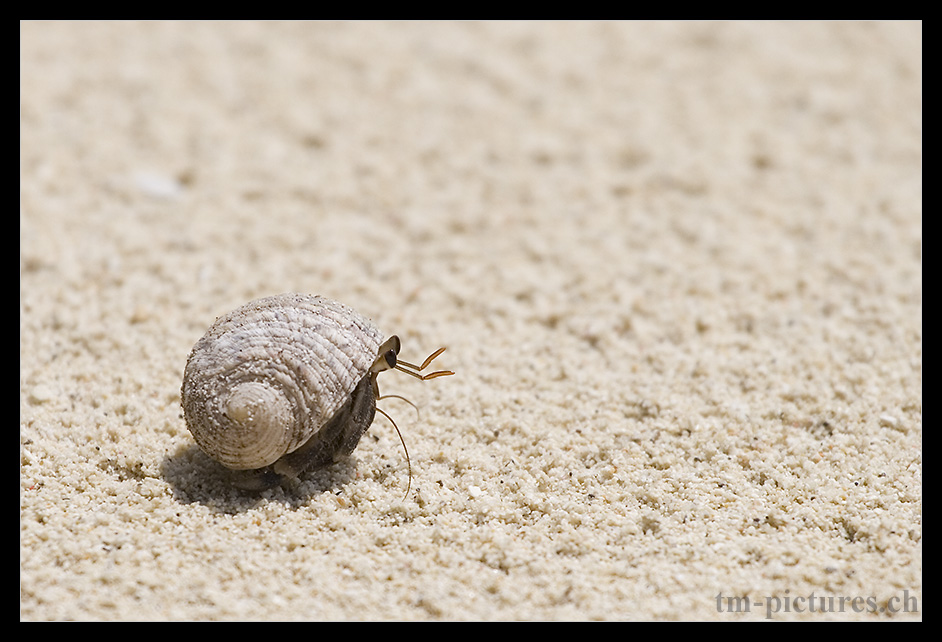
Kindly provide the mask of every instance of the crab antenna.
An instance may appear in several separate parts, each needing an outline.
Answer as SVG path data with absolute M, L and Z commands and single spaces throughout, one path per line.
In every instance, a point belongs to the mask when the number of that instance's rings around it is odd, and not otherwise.
M 438 371 L 423 375 L 419 373 L 423 370 L 437 357 L 447 349 L 443 347 L 437 350 L 425 359 L 421 366 L 418 366 L 398 359 L 394 368 L 400 371 L 415 377 L 421 380 L 426 380 L 443 376 L 454 375 L 453 371 L 446 370 Z
M 377 402 L 384 399 L 395 398 L 399 399 L 407 403 L 414 408 L 417 414 L 417 418 L 420 417 L 420 411 L 418 407 L 410 400 L 400 395 L 392 394 L 387 395 L 383 395 L 376 398 Z
M 411 489 L 412 474 L 411 467 L 411 462 L 406 444 L 400 431 L 394 420 L 383 410 L 377 407 L 376 410 L 386 417 L 392 424 L 398 435 L 403 446 L 407 461 L 408 471 L 408 483 L 406 492 L 403 498 L 404 501 L 408 496 Z

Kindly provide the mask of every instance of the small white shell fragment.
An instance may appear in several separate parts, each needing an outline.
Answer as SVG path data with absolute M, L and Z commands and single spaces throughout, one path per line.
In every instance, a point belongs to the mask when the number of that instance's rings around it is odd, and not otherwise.
M 183 185 L 175 179 L 169 176 L 148 171 L 141 171 L 134 174 L 133 178 L 135 185 L 139 191 L 148 196 L 159 199 L 169 200 L 179 197 L 183 191 Z
M 879 417 L 880 424 L 884 426 L 893 428 L 897 428 L 900 422 L 897 418 L 891 415 L 885 414 Z
M 49 386 L 42 384 L 37 384 L 30 389 L 29 396 L 28 398 L 30 403 L 34 405 L 42 404 L 51 400 L 55 397 L 55 392 Z
M 473 485 L 468 487 L 468 493 L 471 497 L 476 499 L 480 497 L 484 494 L 481 488 L 477 486 Z

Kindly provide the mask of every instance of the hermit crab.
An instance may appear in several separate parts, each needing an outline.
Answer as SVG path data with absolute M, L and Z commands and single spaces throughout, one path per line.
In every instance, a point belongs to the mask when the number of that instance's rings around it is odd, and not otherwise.
M 192 349 L 185 368 L 181 394 L 185 423 L 201 450 L 229 469 L 246 472 L 236 475 L 232 484 L 246 490 L 265 490 L 307 471 L 324 467 L 352 453 L 371 424 L 377 410 L 391 420 L 375 403 L 381 398 L 376 378 L 380 372 L 394 369 L 424 380 L 455 374 L 447 369 L 421 374 L 445 348 L 435 351 L 419 366 L 398 359 L 401 341 L 394 335 L 386 339 L 370 321 L 346 305 L 321 296 L 290 293 L 254 300 L 217 319 Z M 411 488 L 411 463 L 406 452 Z

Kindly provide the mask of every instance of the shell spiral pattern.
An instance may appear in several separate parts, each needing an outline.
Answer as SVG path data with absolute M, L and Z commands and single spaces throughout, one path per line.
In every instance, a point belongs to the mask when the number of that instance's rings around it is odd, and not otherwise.
M 324 297 L 299 294 L 283 294 L 253 301 L 219 318 L 193 348 L 187 362 L 181 394 L 185 420 L 198 445 L 213 458 L 230 469 L 243 470 L 263 468 L 302 446 L 348 402 L 352 391 L 368 374 L 382 342 L 382 334 L 371 322 L 347 306 Z

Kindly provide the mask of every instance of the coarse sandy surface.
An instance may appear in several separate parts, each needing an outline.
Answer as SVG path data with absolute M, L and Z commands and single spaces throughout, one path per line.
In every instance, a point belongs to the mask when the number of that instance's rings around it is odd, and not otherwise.
M 917 22 L 415 23 L 23 22 L 21 26 L 20 395 L 20 613 L 23 620 L 563 620 L 922 619 L 922 24 Z M 180 385 L 188 352 L 216 317 L 252 299 L 282 292 L 321 294 L 345 302 L 403 341 L 401 357 L 414 363 L 444 344 L 436 364 L 457 374 L 424 382 L 396 373 L 382 374 L 383 392 L 412 399 L 421 412 L 394 398 L 380 402 L 400 426 L 412 457 L 412 492 L 402 446 L 390 424 L 379 417 L 352 457 L 256 496 L 230 487 L 227 471 L 198 450 L 181 416 Z

